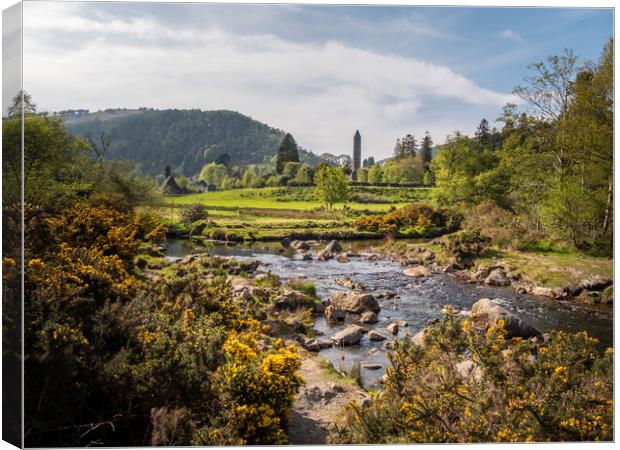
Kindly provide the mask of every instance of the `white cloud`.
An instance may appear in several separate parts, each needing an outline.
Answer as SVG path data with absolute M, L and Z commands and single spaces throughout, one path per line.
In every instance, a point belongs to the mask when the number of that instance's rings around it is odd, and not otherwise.
M 514 42 L 522 42 L 523 40 L 521 36 L 515 31 L 510 29 L 506 29 L 499 33 L 499 37 L 503 38 L 504 39 L 510 40 Z
M 300 144 L 318 153 L 329 152 L 337 154 L 351 151 L 353 132 L 359 128 L 363 135 L 364 151 L 382 158 L 390 153 L 396 138 L 410 132 L 421 135 L 427 128 L 439 138 L 456 128 L 472 129 L 482 116 L 476 113 L 481 110 L 499 110 L 500 106 L 515 99 L 510 95 L 483 88 L 447 67 L 397 55 L 383 54 L 334 42 L 322 44 L 292 43 L 272 35 L 240 35 L 217 29 L 165 26 L 147 18 L 121 20 L 81 15 L 73 5 L 27 3 L 25 7 L 24 58 L 25 86 L 38 104 L 47 109 L 129 107 L 232 109 L 292 133 Z M 429 122 L 420 112 L 438 100 L 471 110 L 472 117 L 457 118 L 446 110 L 446 120 Z

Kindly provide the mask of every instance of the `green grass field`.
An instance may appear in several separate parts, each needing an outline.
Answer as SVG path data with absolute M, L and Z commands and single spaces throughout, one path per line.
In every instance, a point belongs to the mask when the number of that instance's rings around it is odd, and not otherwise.
M 239 208 L 272 209 L 303 211 L 318 209 L 325 205 L 317 198 L 312 187 L 288 187 L 284 188 L 276 187 L 274 188 L 246 189 L 238 189 L 186 195 L 166 198 L 166 206 L 178 206 L 195 203 L 200 203 L 206 205 L 210 211 L 234 210 Z M 387 211 L 392 205 L 397 206 L 404 204 L 428 199 L 430 190 L 426 188 L 407 189 L 403 188 L 356 188 L 351 194 L 369 193 L 387 201 L 383 203 L 372 203 L 348 202 L 347 206 L 353 210 L 379 212 Z M 342 210 L 345 204 L 341 203 L 334 206 L 336 210 Z M 375 194 L 373 190 L 380 189 L 381 194 Z
M 185 205 L 200 203 L 206 206 L 211 225 L 203 230 L 204 237 L 219 234 L 246 240 L 265 240 L 280 239 L 287 236 L 309 236 L 340 237 L 354 234 L 359 237 L 371 237 L 372 233 L 358 232 L 351 227 L 351 222 L 356 215 L 388 212 L 389 208 L 427 200 L 431 189 L 418 188 L 352 187 L 349 194 L 355 201 L 345 203 L 337 204 L 332 211 L 325 210 L 323 203 L 317 198 L 315 187 L 276 187 L 274 188 L 240 189 L 194 194 L 165 198 L 164 203 L 155 209 L 164 222 L 184 228 L 179 222 L 179 209 Z

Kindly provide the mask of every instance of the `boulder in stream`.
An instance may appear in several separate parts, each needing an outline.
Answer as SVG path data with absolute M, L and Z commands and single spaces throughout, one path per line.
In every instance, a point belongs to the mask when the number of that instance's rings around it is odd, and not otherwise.
M 324 261 L 335 257 L 342 249 L 338 241 L 336 240 L 332 240 L 326 245 L 324 249 L 317 253 L 317 260 Z
M 383 341 L 388 339 L 388 337 L 377 331 L 373 330 L 369 332 L 368 337 L 371 341 Z
M 487 298 L 483 298 L 473 304 L 471 314 L 472 319 L 477 326 L 486 329 L 497 324 L 500 320 L 504 320 L 504 326 L 507 338 L 517 337 L 528 338 L 541 335 L 538 331 L 526 323 L 498 304 Z
M 353 292 L 336 292 L 332 294 L 331 305 L 335 309 L 356 314 L 361 314 L 367 311 L 378 313 L 381 309 L 377 301 L 373 295 L 367 293 Z
M 367 311 L 363 313 L 362 314 L 359 320 L 362 324 L 363 323 L 373 324 L 378 322 L 378 318 L 376 313 L 372 311 Z
M 408 276 L 419 278 L 420 277 L 427 277 L 432 276 L 432 274 L 431 270 L 424 266 L 420 265 L 416 266 L 405 269 L 403 273 Z
M 338 345 L 347 346 L 354 345 L 358 344 L 361 340 L 366 331 L 365 329 L 359 326 L 355 325 L 350 325 L 333 335 L 331 338 L 334 344 Z

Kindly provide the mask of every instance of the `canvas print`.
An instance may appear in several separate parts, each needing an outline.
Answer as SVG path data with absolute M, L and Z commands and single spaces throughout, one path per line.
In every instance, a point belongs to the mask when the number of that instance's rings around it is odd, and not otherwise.
M 3 440 L 24 447 L 298 445 L 613 441 L 613 227 L 614 9 L 581 7 L 525 8 L 430 6 L 23 1 L 3 12 L 2 194 L 3 210 Z

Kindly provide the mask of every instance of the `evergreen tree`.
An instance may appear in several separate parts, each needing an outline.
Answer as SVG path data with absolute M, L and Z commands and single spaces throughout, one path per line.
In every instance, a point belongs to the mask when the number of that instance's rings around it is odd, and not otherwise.
M 397 140 L 394 150 L 394 154 L 395 158 L 399 159 L 408 156 L 416 156 L 417 152 L 417 142 L 414 135 L 409 134 L 402 138 Z
M 488 148 L 490 141 L 490 128 L 487 119 L 483 118 L 480 122 L 478 127 L 475 132 L 475 135 L 480 145 L 484 149 Z
M 17 95 L 13 98 L 11 106 L 9 106 L 8 111 L 8 117 L 15 117 L 20 116 L 23 108 L 24 112 L 24 115 L 32 114 L 36 114 L 36 104 L 33 103 L 30 94 L 23 90 L 20 90 Z
M 276 162 L 276 169 L 278 173 L 282 173 L 287 162 L 299 162 L 299 156 L 297 144 L 291 134 L 287 133 L 282 142 L 278 150 Z
M 429 132 L 427 130 L 423 139 L 419 154 L 423 162 L 425 172 L 428 172 L 430 163 L 432 159 L 432 150 L 433 142 Z

